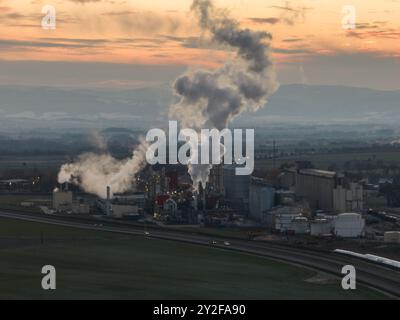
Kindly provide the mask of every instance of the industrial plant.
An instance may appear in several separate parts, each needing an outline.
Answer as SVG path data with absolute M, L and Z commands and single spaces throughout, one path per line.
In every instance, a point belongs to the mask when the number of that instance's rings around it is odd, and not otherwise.
M 257 235 L 270 234 L 294 237 L 307 235 L 311 237 L 330 239 L 339 238 L 362 239 L 360 238 L 377 239 L 393 243 L 399 241 L 396 226 L 400 220 L 392 215 L 392 230 L 382 226 L 389 217 L 366 206 L 365 202 L 369 195 L 369 187 L 365 182 L 352 179 L 338 172 L 314 169 L 311 162 L 299 161 L 290 166 L 274 169 L 274 175 L 264 178 L 257 176 L 235 176 L 235 165 L 216 165 L 211 168 L 208 181 L 204 187 L 200 182 L 195 190 L 186 167 L 181 165 L 147 165 L 132 181 L 132 190 L 124 193 L 114 193 L 110 186 L 104 185 L 104 199 L 86 193 L 78 187 L 68 183 L 60 184 L 53 190 L 51 205 L 41 205 L 40 209 L 43 214 L 98 217 L 106 220 L 133 221 L 163 226 L 195 226 L 220 229 L 239 228 L 246 230 L 257 229 Z M 379 217 L 382 222 L 377 224 Z
M 357 1 L 353 4 L 309 0 L 233 1 L 196 0 L 178 1 L 112 1 L 108 0 L 24 1 L 0 0 L 3 34 L 0 45 L 0 299 L 171 299 L 189 300 L 364 299 L 400 298 L 400 63 L 399 0 L 381 1 L 378 6 L 369 1 Z M 215 313 L 255 318 L 245 311 L 247 305 L 218 304 L 199 306 L 205 316 Z M 195 309 L 162 304 L 150 311 L 152 318 L 195 315 Z

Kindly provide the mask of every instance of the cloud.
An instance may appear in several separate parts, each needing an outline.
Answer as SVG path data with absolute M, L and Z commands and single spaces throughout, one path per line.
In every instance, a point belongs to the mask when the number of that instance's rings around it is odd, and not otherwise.
M 378 23 L 357 23 L 356 25 L 356 29 L 376 29 L 381 27 L 382 26 Z
M 80 44 L 88 46 L 96 45 L 105 44 L 109 42 L 109 40 L 103 39 L 95 39 L 75 38 L 51 38 L 48 37 L 44 38 L 40 38 L 40 40 L 46 41 L 60 43 L 58 42 L 65 43 L 71 43 Z
M 194 22 L 187 19 L 184 15 L 168 12 L 167 14 L 147 11 L 138 11 L 125 10 L 121 11 L 115 11 L 103 12 L 100 16 L 90 17 L 92 25 L 98 30 L 99 27 L 104 30 L 108 29 L 112 26 L 119 29 L 124 32 L 137 34 L 139 33 L 152 34 L 152 35 L 161 33 L 174 34 L 178 34 L 181 32 L 187 33 L 188 30 L 194 30 L 198 29 Z
M 104 13 L 101 15 L 108 16 L 123 16 L 132 15 L 136 15 L 140 12 L 136 11 L 133 11 L 125 10 L 123 11 L 113 11 Z
M 295 42 L 301 42 L 305 40 L 301 38 L 287 38 L 289 39 L 284 39 L 281 41 L 286 42 L 290 42 L 288 43 Z
M 295 49 L 277 48 L 273 48 L 273 52 L 275 53 L 286 54 L 307 54 L 312 53 L 312 51 L 305 49 Z
M 7 12 L 11 10 L 11 8 L 3 6 L 0 6 L 0 12 Z
M 18 40 L 0 39 L 0 48 L 5 49 L 9 49 L 18 47 L 22 47 L 27 48 L 27 47 L 34 48 L 82 48 L 95 47 L 98 45 L 89 41 L 85 43 L 65 43 L 61 42 L 41 41 Z
M 349 31 L 347 31 L 346 36 L 349 37 L 361 39 L 372 38 L 397 39 L 396 40 L 400 38 L 400 30 L 390 29 L 389 30 L 371 31 L 358 32 L 353 30 Z
M 273 25 L 278 23 L 282 20 L 279 18 L 274 17 L 271 17 L 267 18 L 249 18 L 247 19 L 255 23 L 260 24 L 271 24 Z
M 24 18 L 25 16 L 21 14 L 16 12 L 11 12 L 13 13 L 9 13 L 3 16 L 4 17 L 10 19 L 17 19 Z
M 280 22 L 290 25 L 293 25 L 297 23 L 304 23 L 305 21 L 306 16 L 306 12 L 313 9 L 310 7 L 306 7 L 301 5 L 296 7 L 291 5 L 291 4 L 288 0 L 285 5 L 286 6 L 279 6 L 275 5 L 270 7 L 278 10 L 281 12 L 280 17 Z
M 103 0 L 68 0 L 71 2 L 83 4 L 87 3 L 96 2 L 100 2 Z

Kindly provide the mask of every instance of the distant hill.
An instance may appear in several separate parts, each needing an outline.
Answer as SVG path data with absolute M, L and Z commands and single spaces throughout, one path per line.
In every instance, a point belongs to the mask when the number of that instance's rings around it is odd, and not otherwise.
M 316 86 L 294 85 L 286 85 L 281 87 L 277 93 L 271 97 L 268 107 L 260 111 L 258 115 L 289 117 L 297 117 L 327 121 L 335 119 L 350 120 L 358 120 L 363 119 L 380 120 L 387 117 L 391 118 L 393 116 L 400 120 L 400 91 L 381 91 L 363 88 L 358 88 L 339 86 Z
M 10 125 L 14 122 L 23 123 L 28 125 L 47 125 L 51 122 L 55 122 L 66 127 L 70 122 L 77 126 L 89 126 L 120 127 L 121 122 L 131 125 L 157 124 L 166 122 L 169 107 L 174 101 L 170 85 L 130 90 L 92 89 L 66 89 L 54 87 L 32 87 L 0 86 L 0 124 Z M 238 122 L 248 122 L 267 123 L 271 121 L 288 122 L 310 121 L 325 122 L 337 121 L 342 122 L 371 122 L 400 121 L 400 91 L 380 91 L 371 89 L 334 86 L 283 85 L 271 98 L 267 106 L 254 114 L 248 113 L 239 118 Z

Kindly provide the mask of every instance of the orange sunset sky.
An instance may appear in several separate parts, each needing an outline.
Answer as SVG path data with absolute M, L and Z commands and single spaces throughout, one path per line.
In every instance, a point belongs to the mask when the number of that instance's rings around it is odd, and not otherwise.
M 116 63 L 141 65 L 194 66 L 211 67 L 219 65 L 229 57 L 229 53 L 220 48 L 212 48 L 207 41 L 200 37 L 201 33 L 190 10 L 191 0 L 154 0 L 148 1 L 124 0 L 0 0 L 0 61 L 58 61 L 81 62 Z M 376 87 L 382 89 L 400 89 L 398 74 L 400 62 L 400 0 L 334 0 L 303 0 L 299 1 L 263 0 L 215 0 L 215 5 L 225 9 L 245 27 L 272 32 L 273 37 L 272 46 L 278 72 L 284 82 L 324 83 L 347 83 L 353 85 Z M 57 11 L 57 26 L 55 30 L 45 30 L 40 26 L 43 15 L 41 11 L 44 5 L 53 5 Z M 342 26 L 343 15 L 342 11 L 343 5 L 353 5 L 356 10 L 356 29 L 346 31 Z M 366 80 L 367 74 L 365 69 L 371 69 L 371 74 L 386 79 Z M 347 75 L 347 69 L 353 65 L 356 69 Z M 375 71 L 382 70 L 381 75 Z

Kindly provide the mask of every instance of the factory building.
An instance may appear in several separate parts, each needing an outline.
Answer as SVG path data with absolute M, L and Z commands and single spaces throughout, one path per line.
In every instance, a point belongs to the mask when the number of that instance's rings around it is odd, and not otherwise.
M 206 189 L 209 194 L 216 194 L 224 196 L 225 195 L 224 178 L 224 169 L 223 165 L 216 165 L 211 168 L 209 178 Z
M 290 225 L 291 225 L 293 220 L 297 218 L 303 217 L 302 210 L 301 208 L 293 207 L 276 207 L 266 212 L 265 217 L 265 221 L 269 229 L 280 231 L 285 231 L 291 229 Z
M 52 209 L 58 212 L 65 213 L 83 215 L 90 214 L 91 206 L 87 203 L 85 203 L 83 199 L 78 199 L 74 201 L 72 192 L 68 190 L 68 185 L 67 183 L 60 186 L 60 188 L 55 188 L 53 192 L 52 203 Z
M 333 229 L 332 220 L 327 218 L 319 218 L 317 219 L 316 219 L 310 223 L 310 235 L 313 236 L 325 236 L 330 235 L 333 233 Z
M 224 167 L 224 175 L 223 175 L 225 190 L 225 197 L 227 202 L 233 209 L 237 210 L 248 211 L 249 203 L 249 192 L 251 180 L 251 176 L 247 175 L 239 176 L 241 175 L 236 175 L 236 165 L 229 165 Z
M 56 211 L 68 210 L 72 210 L 73 200 L 73 196 L 72 192 L 67 190 L 67 188 L 64 190 L 56 188 L 53 192 L 53 196 L 52 203 L 53 209 L 58 210 Z
M 389 231 L 384 233 L 384 242 L 387 243 L 391 243 L 400 244 L 400 231 Z
M 274 217 L 274 229 L 282 233 L 304 234 L 308 233 L 309 227 L 308 219 L 300 214 L 293 214 L 287 213 L 289 214 L 276 214 Z
M 73 203 L 72 209 L 72 213 L 75 214 L 82 215 L 86 215 L 90 214 L 91 209 L 90 205 L 86 203 L 82 203 L 78 202 L 79 203 Z
M 342 185 L 338 185 L 333 191 L 334 211 L 339 212 L 361 212 L 363 209 L 363 185 L 356 183 L 349 183 L 347 187 L 345 187 Z
M 279 177 L 279 184 L 287 190 L 291 190 L 295 192 L 297 198 L 306 200 L 311 208 L 315 210 L 322 210 L 340 213 L 351 212 L 361 212 L 363 209 L 363 188 L 361 184 L 349 182 L 342 174 L 336 172 L 320 170 L 308 168 L 297 167 L 288 169 Z
M 123 218 L 127 216 L 137 215 L 139 214 L 139 210 L 138 206 L 130 205 L 112 205 L 112 217 L 117 218 Z
M 146 193 L 144 192 L 133 192 L 135 193 L 123 194 L 114 194 L 113 198 L 113 202 L 116 203 L 126 205 L 137 205 L 138 207 L 143 209 L 145 207 L 147 198 L 146 197 Z
M 334 172 L 312 169 L 301 169 L 296 172 L 295 179 L 296 186 L 295 184 L 296 195 L 307 200 L 311 208 L 316 209 L 329 210 L 333 210 L 334 206 L 333 195 L 333 191 L 336 185 L 337 174 Z
M 256 178 L 252 178 L 252 181 L 250 186 L 249 197 L 249 214 L 251 218 L 257 221 L 264 221 L 265 217 L 266 211 L 272 209 L 275 204 L 275 189 L 266 183 L 261 179 Z

